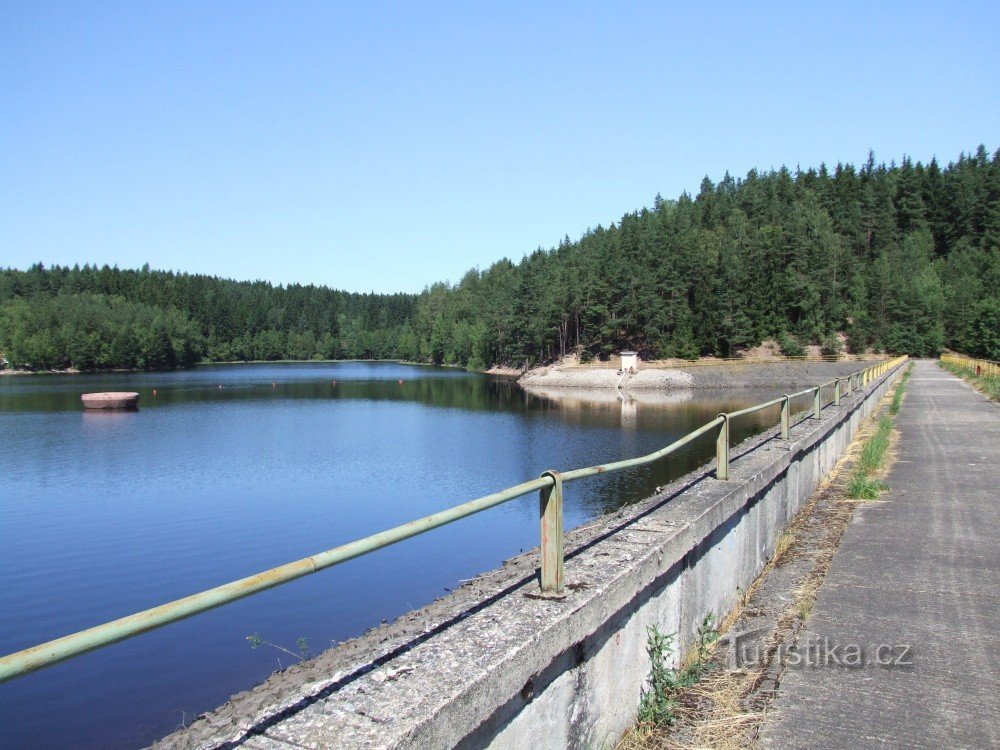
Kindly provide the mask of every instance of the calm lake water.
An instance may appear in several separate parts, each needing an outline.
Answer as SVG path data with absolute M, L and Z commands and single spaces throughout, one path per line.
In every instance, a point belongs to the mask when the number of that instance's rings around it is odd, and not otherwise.
M 380 363 L 215 366 L 173 373 L 0 377 L 0 654 L 5 654 L 290 561 L 520 482 L 551 468 L 566 469 L 649 453 L 725 411 L 773 396 L 762 391 L 688 393 L 675 403 L 594 403 L 531 396 L 511 382 L 451 370 Z M 303 636 L 314 653 L 441 596 L 457 584 L 538 543 L 537 497 L 525 497 L 371 555 L 0 686 L 0 746 L 16 748 L 131 748 L 143 746 L 264 679 L 291 658 L 271 648 L 251 649 L 245 637 L 252 633 L 291 648 Z M 708 460 L 715 447 L 710 437 L 656 466 L 576 482 L 567 487 L 565 514 L 567 528 L 652 493 L 654 487 Z M 131 389 L 142 393 L 139 412 L 87 413 L 79 405 L 82 391 Z M 734 443 L 774 422 L 773 414 L 735 424 Z

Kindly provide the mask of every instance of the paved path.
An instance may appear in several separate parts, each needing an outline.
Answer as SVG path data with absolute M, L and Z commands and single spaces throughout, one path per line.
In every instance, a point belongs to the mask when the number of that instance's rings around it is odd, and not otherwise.
M 779 750 L 806 748 L 1000 748 L 1000 407 L 930 361 L 916 362 L 898 421 L 900 434 L 899 457 L 887 481 L 891 488 L 881 503 L 861 506 L 845 535 L 804 630 L 814 645 L 809 661 L 816 662 L 825 638 L 827 656 L 849 661 L 846 645 L 859 644 L 873 660 L 878 644 L 913 646 L 903 659 L 913 666 L 847 668 L 842 666 L 788 667 L 781 681 L 773 716 L 764 727 L 764 747 Z

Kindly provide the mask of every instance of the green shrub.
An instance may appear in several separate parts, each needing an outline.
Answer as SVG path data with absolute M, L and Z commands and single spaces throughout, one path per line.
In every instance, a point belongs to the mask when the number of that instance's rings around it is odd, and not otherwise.
M 839 356 L 843 350 L 843 346 L 839 337 L 834 333 L 829 333 L 823 340 L 821 346 L 821 353 L 825 356 Z
M 805 355 L 805 350 L 796 338 L 784 331 L 778 335 L 777 341 L 782 354 L 788 357 L 796 357 Z

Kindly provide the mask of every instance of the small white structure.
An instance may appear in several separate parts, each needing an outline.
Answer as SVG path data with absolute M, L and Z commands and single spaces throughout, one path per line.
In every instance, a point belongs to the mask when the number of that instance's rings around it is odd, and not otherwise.
M 621 368 L 623 372 L 633 371 L 633 372 L 638 370 L 639 360 L 637 352 L 633 351 L 623 351 L 620 353 L 621 361 Z

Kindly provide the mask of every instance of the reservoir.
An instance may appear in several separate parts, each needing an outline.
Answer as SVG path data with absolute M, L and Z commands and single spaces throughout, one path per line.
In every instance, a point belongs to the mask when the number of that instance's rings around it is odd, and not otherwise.
M 182 372 L 0 377 L 0 654 L 6 654 L 300 558 L 532 478 L 549 469 L 563 470 L 647 454 L 725 412 L 773 397 L 777 390 L 687 391 L 629 400 L 610 393 L 598 400 L 530 394 L 513 382 L 456 370 L 384 363 L 216 365 Z M 0 685 L 1 746 L 15 748 L 132 748 L 147 745 L 298 658 L 266 643 L 251 649 L 250 635 L 295 652 L 301 642 L 314 654 L 432 600 L 468 579 L 538 544 L 538 497 L 528 496 L 312 576 Z M 567 484 L 565 514 L 567 529 L 653 493 L 657 487 L 712 458 L 715 439 L 707 436 L 658 464 Z M 90 391 L 137 391 L 140 410 L 133 412 L 84 411 L 79 394 Z M 734 422 L 732 444 L 775 423 L 770 410 Z

